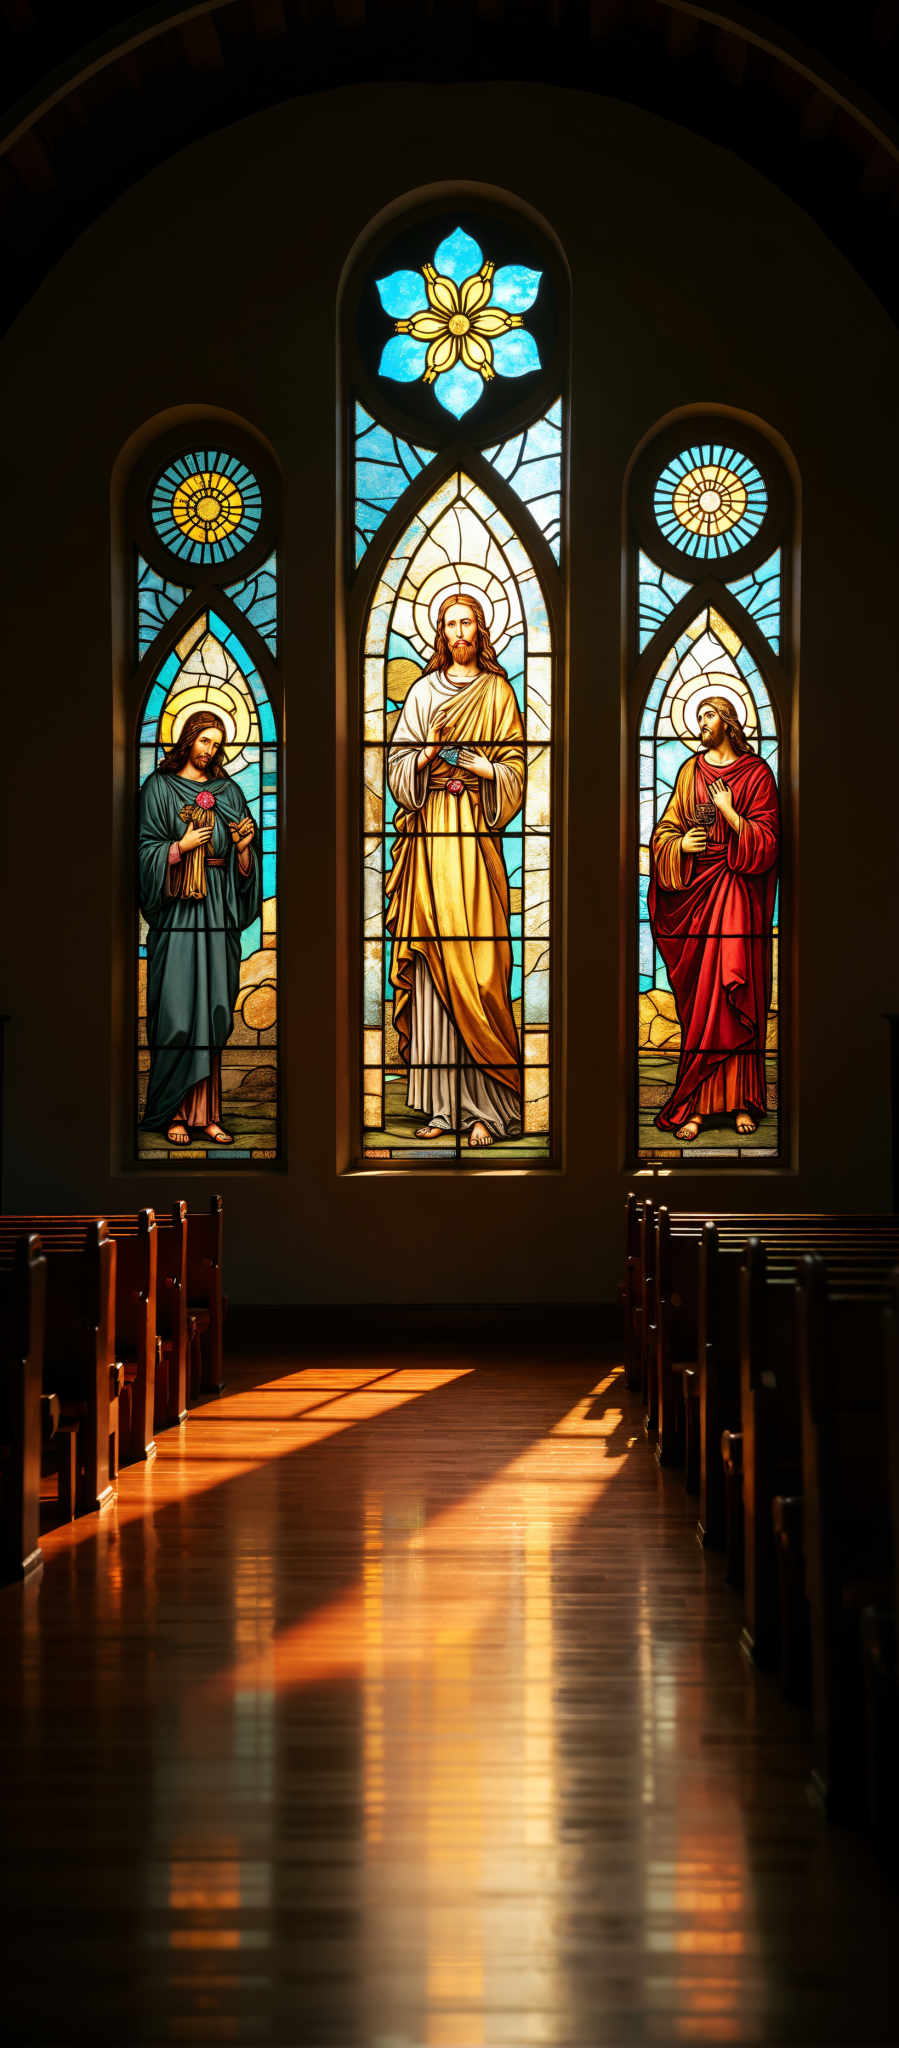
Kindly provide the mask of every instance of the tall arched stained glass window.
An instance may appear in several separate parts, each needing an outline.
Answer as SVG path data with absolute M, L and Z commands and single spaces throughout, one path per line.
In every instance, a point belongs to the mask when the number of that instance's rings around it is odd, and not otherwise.
M 228 438 L 181 434 L 153 452 L 132 479 L 130 498 L 135 646 L 137 939 L 136 986 L 137 1059 L 136 1150 L 141 1163 L 259 1166 L 279 1154 L 278 865 L 281 716 L 276 481 L 263 452 Z
M 635 1065 L 633 1148 L 640 1163 L 769 1165 L 784 1160 L 784 1013 L 790 991 L 784 969 L 790 905 L 790 792 L 782 771 L 792 705 L 792 497 L 784 468 L 762 436 L 724 417 L 684 418 L 643 448 L 630 482 L 630 634 L 629 673 L 632 806 L 628 833 L 634 868 L 633 1020 Z
M 565 434 L 564 272 L 550 240 L 515 215 L 467 208 L 420 215 L 364 257 L 347 296 L 348 429 L 352 452 L 347 552 L 356 570 L 349 600 L 350 641 L 358 679 L 360 922 L 359 926 L 358 1161 L 412 1169 L 542 1166 L 554 1158 L 556 1084 L 553 919 L 558 802 L 555 740 L 563 616 Z

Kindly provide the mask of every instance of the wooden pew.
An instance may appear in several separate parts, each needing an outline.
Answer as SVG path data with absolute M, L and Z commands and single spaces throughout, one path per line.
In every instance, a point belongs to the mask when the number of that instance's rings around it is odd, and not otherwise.
M 39 1534 L 42 1433 L 42 1389 L 46 1263 L 38 1235 L 31 1233 L 18 1239 L 9 1265 L 0 1272 L 0 1546 L 0 1582 L 29 1577 L 42 1563 Z M 58 1402 L 46 1410 L 51 1430 L 58 1416 Z
M 158 1431 L 186 1420 L 188 1405 L 189 1349 L 191 1334 L 191 1322 L 188 1305 L 188 1204 L 182 1200 L 174 1203 L 168 1218 L 157 1218 L 157 1331 L 160 1349 L 156 1394 L 155 1426 Z
M 696 1300 L 700 1487 L 698 1534 L 704 1545 L 723 1549 L 727 1539 L 728 1507 L 722 1449 L 724 1435 L 731 1483 L 731 1524 L 739 1497 L 741 1444 L 740 1275 L 746 1243 L 754 1235 L 767 1245 L 768 1256 L 792 1279 L 796 1258 L 819 1247 L 831 1258 L 844 1250 L 856 1260 L 860 1246 L 867 1245 L 880 1256 L 899 1246 L 899 1223 L 885 1215 L 853 1217 L 779 1214 L 720 1218 L 717 1223 L 708 1222 L 701 1228 L 696 1273 Z M 695 1228 L 694 1218 L 673 1218 L 673 1227 L 689 1237 Z M 681 1287 L 689 1286 L 689 1263 L 681 1269 Z M 738 1583 L 737 1560 L 731 1555 L 729 1568 Z
M 798 1242 L 768 1246 L 753 1238 L 747 1247 L 740 1274 L 741 1427 L 740 1432 L 745 1570 L 743 1644 L 757 1662 L 770 1666 L 780 1662 L 785 1691 L 794 1696 L 804 1695 L 808 1657 L 802 1540 L 802 1454 L 801 1405 L 795 1325 L 797 1261 L 805 1255 Z M 882 1245 L 870 1239 L 865 1226 L 854 1238 L 843 1230 L 817 1233 L 817 1249 L 825 1260 L 829 1285 L 846 1300 L 884 1287 L 899 1248 L 899 1236 L 888 1235 Z
M 640 1342 L 641 1277 L 640 1234 L 643 1203 L 631 1190 L 627 1195 L 625 1207 L 625 1270 L 620 1292 L 623 1320 L 623 1339 L 626 1385 L 635 1392 L 641 1383 Z
M 802 1451 L 805 1553 L 811 1627 L 814 1777 L 832 1817 L 851 1819 L 863 1814 L 866 1801 L 865 1705 L 859 1622 L 863 1607 L 893 1603 L 887 1410 L 882 1322 L 890 1288 L 872 1281 L 869 1293 L 846 1296 L 829 1286 L 824 1261 L 811 1255 L 800 1263 L 796 1306 L 802 1417 Z
M 121 1465 L 154 1457 L 155 1382 L 157 1363 L 157 1231 L 154 1210 L 146 1208 L 134 1214 L 104 1218 L 108 1233 L 115 1241 L 115 1354 L 125 1369 L 119 1417 L 119 1458 Z M 98 1216 L 35 1214 L 5 1220 L 39 1232 L 45 1247 L 83 1244 L 85 1231 L 101 1220 Z
M 56 1234 L 49 1225 L 43 1245 L 47 1260 L 45 1323 L 44 1391 L 59 1395 L 61 1421 L 69 1427 L 77 1422 L 77 1512 L 88 1512 L 113 1498 L 118 1472 L 119 1400 L 124 1374 L 115 1352 L 115 1298 L 116 1246 L 104 1222 L 92 1221 L 85 1230 L 71 1228 L 58 1220 Z M 18 1219 L 0 1218 L 0 1265 L 11 1266 L 22 1229 Z
M 193 1320 L 190 1385 L 191 1394 L 220 1394 L 224 1389 L 223 1332 L 227 1304 L 223 1291 L 223 1205 L 221 1196 L 212 1196 L 207 1212 L 191 1211 L 188 1216 L 187 1260 L 188 1310 Z

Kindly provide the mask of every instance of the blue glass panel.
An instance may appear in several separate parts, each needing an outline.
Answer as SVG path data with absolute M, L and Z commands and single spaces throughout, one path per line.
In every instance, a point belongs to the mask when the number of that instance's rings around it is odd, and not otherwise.
M 379 374 L 395 381 L 410 382 L 420 379 L 424 373 L 427 352 L 426 345 L 408 334 L 390 337 L 383 350 L 379 366 Z
M 638 627 L 639 649 L 641 653 L 666 618 L 689 589 L 690 585 L 659 569 L 647 554 L 641 551 L 638 557 Z
M 653 944 L 651 928 L 647 922 L 639 922 L 639 967 L 641 974 L 651 976 L 653 968 Z
M 540 357 L 536 341 L 530 333 L 522 329 L 501 335 L 493 342 L 494 366 L 498 374 L 510 377 L 518 377 L 540 368 Z
M 392 273 L 383 279 L 376 280 L 376 285 L 385 313 L 396 319 L 407 318 L 417 311 L 426 309 L 428 302 L 424 279 L 419 271 L 404 269 Z
M 781 570 L 781 552 L 778 548 L 768 560 L 750 575 L 730 583 L 727 587 L 756 621 L 775 652 L 780 652 Z
M 652 986 L 652 976 L 648 973 L 641 973 L 639 977 L 639 988 L 641 993 L 649 990 Z
M 433 451 L 416 448 L 392 435 L 357 402 L 355 420 L 355 491 L 356 563 L 361 560 L 380 525 L 411 482 L 432 458 Z M 388 576 L 393 567 L 397 582 L 404 572 L 405 563 L 392 561 L 385 572 Z
M 460 418 L 474 406 L 481 395 L 483 388 L 482 378 L 459 363 L 450 371 L 437 377 L 434 387 L 435 394 L 442 406 L 453 414 L 455 418 Z
M 483 260 L 482 252 L 476 241 L 465 232 L 458 228 L 441 242 L 435 253 L 434 267 L 438 275 L 446 275 L 459 284 L 480 270 Z
M 689 758 L 690 750 L 682 741 L 674 739 L 661 742 L 657 749 L 657 778 L 660 800 L 663 789 L 670 791 L 674 786 L 679 771 L 684 762 Z M 662 807 L 660 802 L 659 816 Z
M 561 431 L 548 414 L 524 433 L 513 436 L 507 442 L 485 452 L 485 457 L 510 484 L 545 534 L 554 555 L 558 561 L 561 511 Z M 561 401 L 552 409 L 560 414 Z
M 142 657 L 158 633 L 174 614 L 186 596 L 186 589 L 160 577 L 142 557 L 138 556 L 137 564 L 138 602 L 138 648 Z
M 537 296 L 543 272 L 533 270 L 521 265 L 507 265 L 495 272 L 491 303 L 513 313 L 523 313 L 533 305 Z
M 520 999 L 522 992 L 522 976 L 523 950 L 521 940 L 512 940 L 512 949 L 511 998 L 513 1002 Z
M 259 570 L 252 575 L 228 587 L 226 594 L 248 619 L 255 630 L 266 642 L 273 654 L 277 655 L 277 556 L 273 553 Z
M 265 901 L 276 894 L 276 855 L 272 852 L 264 852 L 262 858 L 263 897 Z
M 649 846 L 655 822 L 655 796 L 651 793 L 640 798 L 640 840 L 642 845 Z

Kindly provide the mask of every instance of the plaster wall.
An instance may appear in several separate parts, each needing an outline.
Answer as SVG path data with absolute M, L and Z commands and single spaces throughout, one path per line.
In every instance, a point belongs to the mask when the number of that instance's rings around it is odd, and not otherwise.
M 886 1009 L 898 1008 L 894 764 L 897 734 L 894 480 L 897 468 L 896 331 L 853 271 L 802 213 L 736 158 L 633 108 L 556 88 L 392 86 L 298 99 L 197 144 L 128 192 L 63 259 L 0 346 L 6 406 L 2 605 L 11 845 L 5 906 L 3 1008 L 9 1013 L 4 1206 L 125 1208 L 225 1188 L 229 1293 L 237 1300 L 549 1302 L 611 1298 L 618 1271 L 625 1173 L 620 1150 L 620 565 L 622 480 L 634 449 L 657 420 L 685 404 L 723 404 L 764 419 L 791 449 L 802 481 L 801 717 L 797 758 L 799 809 L 796 1171 L 777 1175 L 678 1175 L 678 1197 L 696 1203 L 874 1207 L 889 1203 Z M 340 274 L 366 223 L 401 196 L 440 181 L 477 179 L 519 195 L 557 232 L 574 276 L 563 1170 L 549 1174 L 364 1176 L 339 1173 L 341 1007 L 351 999 L 351 975 L 339 948 L 336 880 L 338 792 L 346 767 L 335 676 L 335 316 Z M 110 575 L 112 477 L 150 423 L 205 405 L 241 418 L 267 439 L 283 472 L 287 719 L 285 898 L 281 966 L 286 986 L 287 1170 L 264 1175 L 123 1172 L 115 1096 L 130 1085 L 123 991 L 121 804 L 127 743 L 120 675 L 122 564 Z

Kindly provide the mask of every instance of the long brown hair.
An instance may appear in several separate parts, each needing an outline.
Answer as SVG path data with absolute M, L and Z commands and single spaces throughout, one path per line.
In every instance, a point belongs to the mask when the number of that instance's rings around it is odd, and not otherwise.
M 206 773 L 208 779 L 217 779 L 224 774 L 224 751 L 227 739 L 227 733 L 223 721 L 216 713 L 199 710 L 187 717 L 178 739 L 160 764 L 160 772 L 171 775 L 179 774 L 189 759 L 193 745 L 200 733 L 211 728 L 217 729 L 221 734 L 221 743 L 210 758 Z
M 734 706 L 728 698 L 715 696 L 708 696 L 697 705 L 697 717 L 702 708 L 711 708 L 715 710 L 725 727 L 729 740 L 737 755 L 744 755 L 752 751 L 741 722 L 739 720 Z
M 484 611 L 479 601 L 468 593 L 459 591 L 451 594 L 441 602 L 436 628 L 434 652 L 423 673 L 443 671 L 452 664 L 453 659 L 444 628 L 444 617 L 452 605 L 462 605 L 470 609 L 475 617 L 477 629 L 476 646 L 476 661 L 479 671 L 507 678 L 506 672 L 499 662 L 489 637 Z

